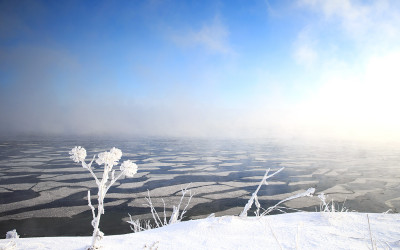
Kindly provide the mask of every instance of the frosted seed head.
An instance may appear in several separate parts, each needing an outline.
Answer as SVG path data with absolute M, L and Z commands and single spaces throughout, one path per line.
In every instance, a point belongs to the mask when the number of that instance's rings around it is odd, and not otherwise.
M 113 147 L 110 151 L 111 154 L 115 161 L 119 161 L 121 159 L 122 155 L 122 151 L 120 149 Z
M 132 177 L 137 173 L 137 169 L 138 169 L 137 165 L 130 160 L 126 160 L 121 164 L 120 169 L 124 174 L 124 175 L 128 177 Z
M 110 155 L 109 157 L 109 152 L 102 152 L 104 153 L 99 153 L 98 156 L 97 160 L 96 158 L 96 163 L 99 165 L 105 164 L 109 161 Z
M 113 147 L 109 152 L 105 151 L 107 152 L 100 153 L 98 156 L 98 160 L 97 158 L 96 163 L 100 165 L 104 164 L 112 167 L 113 166 L 118 164 L 118 162 L 122 156 L 122 152 L 120 149 Z
M 73 161 L 77 163 L 82 162 L 84 161 L 87 155 L 86 151 L 83 147 L 79 146 L 77 146 L 73 148 L 69 153 L 71 155 L 70 157 Z

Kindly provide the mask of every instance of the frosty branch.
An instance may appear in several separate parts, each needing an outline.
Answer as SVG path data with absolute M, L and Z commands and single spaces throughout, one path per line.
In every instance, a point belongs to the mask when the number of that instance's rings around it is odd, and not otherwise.
M 281 211 L 279 205 L 280 205 L 285 202 L 295 199 L 308 196 L 312 196 L 315 192 L 315 188 L 310 188 L 306 191 L 302 193 L 296 194 L 281 201 L 277 203 L 277 204 L 266 209 L 263 209 L 259 203 L 257 194 L 263 184 L 268 185 L 267 179 L 271 178 L 272 177 L 282 171 L 285 168 L 281 168 L 272 174 L 268 176 L 270 169 L 267 169 L 265 174 L 263 178 L 255 191 L 252 195 L 243 209 L 239 216 L 242 217 L 247 217 L 248 210 L 252 207 L 253 203 L 255 203 L 256 208 L 257 208 L 255 212 L 256 216 L 264 216 L 268 214 L 274 210 L 277 209 Z M 260 209 L 264 210 L 260 215 Z

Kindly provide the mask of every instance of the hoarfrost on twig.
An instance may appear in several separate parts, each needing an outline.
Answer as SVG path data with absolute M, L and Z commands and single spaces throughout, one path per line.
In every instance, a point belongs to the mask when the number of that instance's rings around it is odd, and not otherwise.
M 314 194 L 315 190 L 314 188 L 310 188 L 306 191 L 302 193 L 297 194 L 283 200 L 272 206 L 267 209 L 262 208 L 259 202 L 257 194 L 263 184 L 268 185 L 267 181 L 266 180 L 272 177 L 282 171 L 285 168 L 280 168 L 279 170 L 268 176 L 270 169 L 267 169 L 265 174 L 263 178 L 255 191 L 252 195 L 243 209 L 239 216 L 242 217 L 246 217 L 248 211 L 252 206 L 254 202 L 256 207 L 255 215 L 258 216 L 263 216 L 270 213 L 271 212 L 276 209 L 282 212 L 284 211 L 280 210 L 285 207 L 278 206 L 281 204 L 290 200 L 291 200 L 307 196 L 311 196 Z M 264 212 L 260 214 L 260 209 L 264 210 Z
M 281 204 L 288 201 L 299 198 L 303 197 L 307 197 L 313 196 L 313 195 L 315 192 L 315 188 L 310 188 L 306 191 L 301 193 L 296 194 L 285 199 L 279 202 L 275 205 L 270 207 L 264 211 L 261 215 L 262 216 L 263 216 L 269 213 L 275 209 Z
M 243 210 L 240 214 L 239 216 L 242 217 L 246 217 L 247 215 L 248 210 L 250 209 L 256 199 L 257 212 L 258 210 L 259 212 L 259 205 L 258 201 L 257 194 L 262 185 L 263 184 L 268 185 L 267 181 L 266 181 L 267 179 L 272 177 L 283 170 L 285 168 L 282 168 L 270 175 L 268 175 L 270 169 L 267 169 L 265 174 L 263 178 L 258 186 L 256 190 L 248 201 Z

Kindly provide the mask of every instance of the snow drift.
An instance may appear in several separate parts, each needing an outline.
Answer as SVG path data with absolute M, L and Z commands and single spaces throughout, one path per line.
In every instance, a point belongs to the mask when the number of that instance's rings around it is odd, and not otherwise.
M 326 212 L 315 212 L 311 213 L 301 212 L 257 217 L 247 217 L 229 216 L 209 218 L 178 223 L 155 229 L 123 235 L 105 236 L 102 242 L 104 249 L 322 249 L 400 249 L 400 214 L 373 214 Z M 18 249 L 81 249 L 85 249 L 90 241 L 90 236 L 85 237 L 52 237 L 15 239 Z M 1 247 L 6 245 L 10 239 L 0 240 Z

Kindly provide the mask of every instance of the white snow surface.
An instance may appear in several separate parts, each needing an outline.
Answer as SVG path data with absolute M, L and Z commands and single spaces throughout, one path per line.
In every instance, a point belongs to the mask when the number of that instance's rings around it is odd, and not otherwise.
M 246 217 L 230 216 L 216 217 L 182 222 L 151 230 L 123 235 L 106 236 L 102 241 L 103 249 L 247 249 L 377 249 L 400 249 L 400 214 L 378 214 L 326 212 L 302 212 L 258 217 Z M 17 245 L 17 249 L 78 249 L 82 250 L 87 248 L 91 242 L 91 237 L 59 237 L 25 238 L 14 239 Z M 10 240 L 4 238 L 0 243 L 0 248 L 5 246 Z

